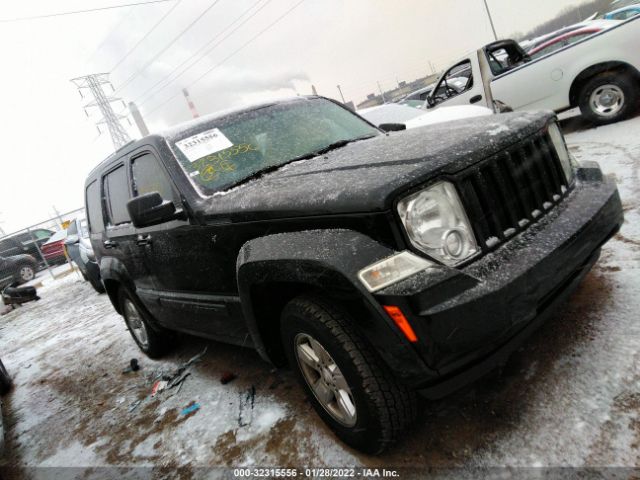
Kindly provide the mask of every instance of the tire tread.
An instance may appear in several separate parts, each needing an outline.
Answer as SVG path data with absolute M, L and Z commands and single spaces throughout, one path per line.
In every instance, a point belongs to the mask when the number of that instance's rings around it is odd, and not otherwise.
M 364 390 L 374 403 L 379 419 L 382 430 L 379 441 L 378 448 L 373 453 L 380 453 L 397 440 L 402 431 L 408 427 L 417 416 L 417 397 L 415 393 L 400 383 L 367 342 L 352 326 L 347 315 L 318 296 L 305 295 L 296 298 L 289 303 L 285 309 L 293 308 L 324 324 L 342 347 L 347 352 L 362 379 Z

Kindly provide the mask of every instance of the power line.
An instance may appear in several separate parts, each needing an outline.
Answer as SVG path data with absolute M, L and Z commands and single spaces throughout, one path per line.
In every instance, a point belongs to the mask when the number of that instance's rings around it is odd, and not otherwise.
M 270 29 L 295 10 L 299 6 L 306 0 L 300 0 L 274 21 L 269 24 L 268 26 L 261 30 L 238 48 L 235 50 L 221 61 L 206 71 L 188 86 L 188 88 L 192 87 L 214 70 L 222 65 Z M 178 92 L 177 94 L 173 95 L 150 111 L 147 115 L 150 115 L 168 103 L 182 92 Z
M 220 0 L 215 0 L 203 11 L 184 29 L 163 48 L 140 68 L 137 72 L 132 75 L 120 85 L 117 91 L 121 90 L 135 79 L 150 65 L 174 44 L 190 29 L 210 11 Z
M 207 49 L 211 43 L 219 37 L 251 10 L 260 3 L 260 0 L 247 9 L 224 29 L 213 37 L 198 50 L 156 83 L 145 91 L 138 99 L 141 105 L 148 102 L 152 98 L 167 87 L 174 82 L 187 71 L 191 69 L 211 52 L 256 15 L 269 4 L 273 0 L 268 0 L 248 17 L 212 46 Z M 201 53 L 205 48 L 206 50 L 196 61 L 181 71 L 173 78 L 167 81 L 167 83 L 155 92 L 150 94 L 155 88 L 169 78 L 179 69 Z
M 182 0 L 177 0 L 174 4 L 151 28 L 133 47 L 129 49 L 127 53 L 111 68 L 111 72 L 112 71 L 119 67 L 144 40 L 146 40 L 155 30 L 173 11 L 178 6 L 179 6 Z
M 121 25 L 128 19 L 133 11 L 132 7 L 120 20 L 109 32 L 104 38 L 104 39 L 94 51 L 89 58 L 90 59 L 86 62 L 90 64 L 100 50 L 105 46 L 107 42 L 111 37 L 114 32 L 118 30 Z
M 82 10 L 60 12 L 56 13 L 31 16 L 13 18 L 11 19 L 0 19 L 0 23 L 6 23 L 39 19 L 63 16 L 86 13 L 108 10 L 150 4 L 171 2 L 176 0 L 148 0 L 148 1 L 133 3 L 108 6 Z

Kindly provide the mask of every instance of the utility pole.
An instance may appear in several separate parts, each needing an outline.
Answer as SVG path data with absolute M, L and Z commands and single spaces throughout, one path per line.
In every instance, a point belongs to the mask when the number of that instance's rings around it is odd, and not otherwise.
M 52 205 L 53 211 L 58 220 L 60 227 L 60 228 L 64 228 L 63 225 L 63 221 L 61 217 L 59 212 L 55 206 L 56 205 Z
M 137 106 L 134 102 L 129 102 L 129 110 L 139 130 L 142 137 L 149 135 L 149 131 L 143 118 Z
M 190 97 L 188 92 L 186 88 L 183 88 L 183 94 L 187 102 L 189 108 L 194 119 L 199 117 L 199 113 L 197 111 L 193 102 Z
M 341 96 L 342 102 L 344 104 L 346 103 L 345 100 L 343 93 L 341 89 L 340 85 L 337 85 L 337 89 L 338 89 Z
M 383 102 L 384 103 L 386 103 L 386 101 L 383 90 L 382 89 L 379 81 L 377 81 L 377 83 Z
M 489 20 L 491 26 L 495 41 L 499 40 L 498 39 L 494 25 L 493 21 L 487 2 L 487 0 L 482 0 L 484 1 L 485 9 L 486 9 Z
M 112 140 L 113 145 L 116 150 L 126 144 L 131 140 L 128 134 L 120 122 L 121 119 L 125 119 L 127 117 L 116 114 L 113 110 L 111 103 L 119 100 L 126 107 L 123 101 L 119 98 L 107 96 L 103 88 L 104 85 L 110 85 L 113 92 L 114 90 L 113 86 L 108 78 L 109 73 L 100 73 L 98 74 L 92 74 L 72 79 L 71 82 L 75 84 L 79 91 L 81 98 L 84 98 L 82 91 L 87 88 L 93 96 L 93 100 L 84 106 L 85 114 L 89 116 L 87 108 L 92 107 L 98 107 L 102 115 L 102 119 L 96 124 L 99 134 L 101 134 L 100 125 L 106 124 Z
M 4 237 L 6 234 L 2 227 L 0 226 L 0 237 Z M 0 220 L 0 225 L 4 222 Z M 0 212 L 1 215 L 3 213 L 1 212 Z

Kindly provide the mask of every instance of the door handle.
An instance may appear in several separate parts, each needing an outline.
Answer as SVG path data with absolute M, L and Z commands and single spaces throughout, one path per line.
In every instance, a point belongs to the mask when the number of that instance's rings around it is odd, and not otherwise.
M 151 243 L 152 238 L 150 234 L 146 234 L 148 235 L 138 235 L 137 237 L 136 244 L 139 246 L 143 246 L 150 245 Z
M 118 246 L 118 242 L 113 241 L 109 240 L 107 240 L 103 242 L 103 246 L 107 249 L 109 249 L 114 248 Z
M 482 100 L 482 96 L 481 95 L 477 95 L 470 98 L 469 103 L 473 104 L 478 102 Z

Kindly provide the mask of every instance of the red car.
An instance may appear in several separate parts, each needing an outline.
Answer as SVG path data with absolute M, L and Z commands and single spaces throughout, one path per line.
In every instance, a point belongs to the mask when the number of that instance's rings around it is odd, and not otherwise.
M 64 243 L 67 236 L 66 230 L 62 230 L 55 233 L 47 242 L 42 245 L 41 250 L 44 257 L 49 264 L 60 264 L 66 262 L 65 247 Z
M 533 58 L 537 58 L 551 53 L 601 31 L 605 28 L 602 27 L 584 27 L 563 34 L 553 38 L 532 49 L 528 53 Z

